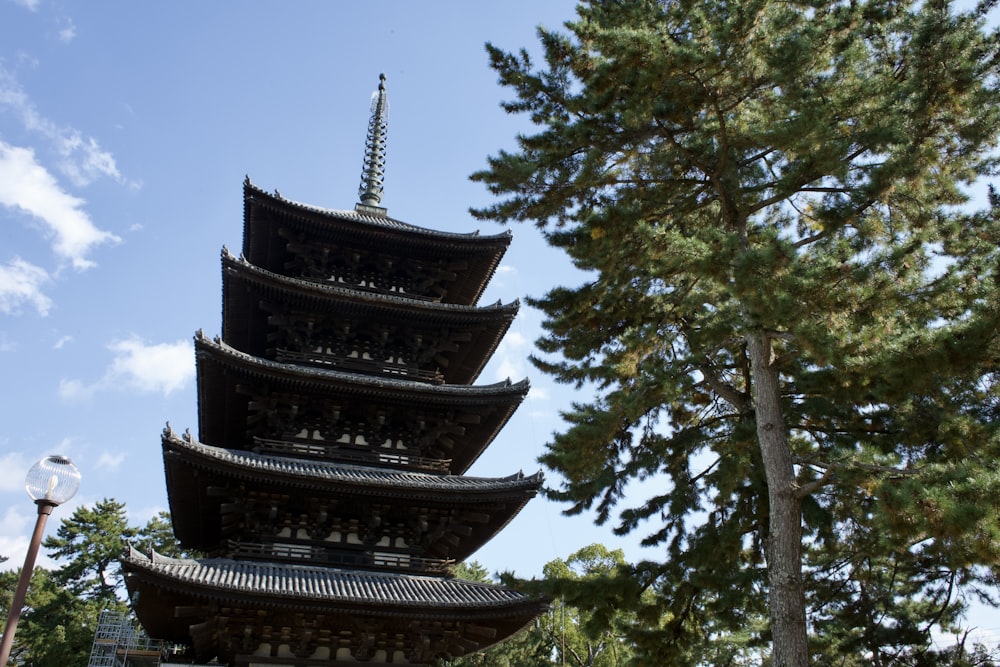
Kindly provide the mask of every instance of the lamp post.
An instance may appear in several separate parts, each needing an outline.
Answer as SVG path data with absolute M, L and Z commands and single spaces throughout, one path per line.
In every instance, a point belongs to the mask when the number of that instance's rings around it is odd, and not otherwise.
M 37 517 L 34 530 L 11 604 L 0 648 L 0 667 L 6 667 L 8 663 L 14 636 L 23 606 L 47 519 L 54 508 L 73 497 L 80 486 L 80 472 L 70 460 L 62 456 L 48 456 L 36 463 L 28 472 L 25 485 L 26 490 L 37 506 Z

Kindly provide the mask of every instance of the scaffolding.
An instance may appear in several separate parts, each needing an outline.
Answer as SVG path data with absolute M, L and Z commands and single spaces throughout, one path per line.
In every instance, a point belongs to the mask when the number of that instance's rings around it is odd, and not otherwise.
M 156 667 L 160 662 L 163 645 L 161 641 L 149 638 L 129 613 L 105 610 L 100 613 L 88 667 Z

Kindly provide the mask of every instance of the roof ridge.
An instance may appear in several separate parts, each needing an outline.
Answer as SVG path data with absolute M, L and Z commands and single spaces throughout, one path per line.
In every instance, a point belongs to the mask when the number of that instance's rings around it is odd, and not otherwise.
M 521 472 L 503 477 L 486 477 L 429 473 L 362 465 L 350 463 L 309 459 L 280 455 L 263 454 L 246 450 L 218 447 L 197 441 L 189 435 L 179 437 L 171 431 L 164 431 L 163 442 L 222 463 L 231 463 L 248 467 L 264 472 L 280 472 L 318 481 L 338 482 L 364 485 L 378 483 L 387 486 L 423 489 L 434 487 L 457 490 L 510 491 L 520 489 L 537 491 L 543 480 L 542 471 L 526 476 Z
M 278 193 L 269 193 L 250 181 L 248 176 L 244 182 L 245 195 L 248 190 L 278 205 L 337 218 L 356 223 L 360 222 L 384 229 L 393 229 L 434 238 L 497 240 L 509 240 L 513 233 L 509 228 L 500 233 L 485 235 L 476 230 L 472 232 L 451 232 L 432 229 L 412 224 L 389 216 L 369 214 L 355 209 L 338 209 L 315 206 L 287 198 Z
M 360 290 L 353 286 L 343 286 L 339 284 L 293 277 L 274 272 L 254 264 L 241 255 L 237 257 L 224 246 L 222 250 L 222 260 L 247 268 L 253 272 L 276 280 L 305 288 L 335 292 L 359 301 L 382 302 L 410 306 L 422 309 L 474 313 L 495 310 L 517 310 L 521 301 L 517 299 L 506 304 L 499 300 L 492 304 L 484 305 L 472 305 L 457 303 L 446 303 L 422 299 L 402 295 L 406 293 L 395 294 L 384 292 Z
M 409 391 L 416 391 L 422 393 L 451 395 L 455 396 L 468 395 L 487 396 L 505 390 L 512 394 L 521 393 L 526 394 L 530 386 L 528 377 L 516 382 L 509 379 L 494 383 L 478 385 L 454 384 L 441 384 L 433 385 L 413 380 L 369 375 L 331 369 L 273 361 L 242 352 L 225 342 L 218 336 L 211 340 L 200 328 L 195 335 L 196 346 L 201 345 L 208 346 L 227 356 L 241 360 L 255 366 L 286 372 L 291 369 L 317 379 L 342 380 L 358 386 Z

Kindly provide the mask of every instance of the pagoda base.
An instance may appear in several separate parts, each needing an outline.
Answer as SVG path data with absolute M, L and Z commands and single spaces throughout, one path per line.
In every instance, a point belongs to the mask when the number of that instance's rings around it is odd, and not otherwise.
M 287 666 L 310 667 L 364 663 L 371 665 L 423 665 L 480 651 L 519 632 L 548 607 L 547 602 L 500 586 L 447 577 L 266 562 L 219 559 L 192 560 L 167 558 L 154 553 L 148 556 L 131 549 L 121 558 L 133 608 L 149 636 L 191 647 L 188 657 L 199 663 L 215 661 L 241 667 Z

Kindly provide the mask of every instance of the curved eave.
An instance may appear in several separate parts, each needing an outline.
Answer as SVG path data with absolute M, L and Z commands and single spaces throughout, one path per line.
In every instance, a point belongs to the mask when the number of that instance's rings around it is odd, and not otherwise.
M 453 355 L 461 361 L 442 371 L 448 383 L 465 384 L 474 381 L 497 348 L 517 314 L 519 302 L 481 307 L 430 302 L 385 294 L 368 292 L 287 277 L 262 269 L 223 250 L 223 339 L 238 349 L 249 351 L 250 344 L 236 333 L 247 331 L 247 319 L 253 313 L 264 319 L 266 315 L 256 311 L 258 301 L 245 289 L 233 289 L 233 281 L 238 281 L 281 302 L 313 312 L 331 315 L 352 312 L 377 321 L 423 325 L 440 324 L 466 330 L 478 330 L 476 336 Z
M 500 303 L 484 306 L 475 306 L 419 300 L 385 293 L 363 291 L 346 287 L 287 277 L 253 265 L 244 258 L 238 258 L 224 249 L 223 254 L 223 271 L 234 271 L 241 279 L 264 287 L 268 287 L 311 303 L 321 309 L 331 300 L 363 304 L 375 309 L 391 310 L 396 313 L 413 313 L 422 318 L 451 319 L 468 319 L 479 321 L 515 316 L 519 307 L 519 301 L 504 304 Z
M 324 401 L 349 401 L 385 406 L 387 410 L 421 409 L 441 413 L 457 409 L 482 415 L 483 419 L 468 430 L 451 452 L 452 472 L 460 474 L 470 467 L 508 421 L 528 392 L 528 380 L 513 383 L 509 381 L 488 385 L 438 385 L 274 362 L 242 353 L 218 341 L 211 341 L 200 332 L 195 338 L 199 426 L 200 438 L 210 444 L 235 448 L 249 447 L 247 431 L 247 396 L 239 393 L 239 384 L 255 384 L 267 386 L 272 392 L 314 397 Z M 280 437 L 276 434 L 257 434 L 263 437 Z
M 516 614 L 526 608 L 536 610 L 543 602 L 503 586 L 450 578 L 267 562 L 224 559 L 174 559 L 154 553 L 148 556 L 130 547 L 120 560 L 128 573 L 145 572 L 165 583 L 173 582 L 173 589 L 193 588 L 208 596 L 252 599 L 276 607 L 334 606 L 353 610 L 359 608 L 370 610 L 376 604 L 395 611 L 414 612 L 421 616 L 438 614 L 444 617 L 452 614 L 463 616 L 469 610 L 480 612 L 490 610 Z
M 373 495 L 383 499 L 417 500 L 445 504 L 469 502 L 518 501 L 519 508 L 538 492 L 543 479 L 540 472 L 527 476 L 520 473 L 500 478 L 492 478 L 451 475 L 440 475 L 342 463 L 291 458 L 216 447 L 165 433 L 162 440 L 165 455 L 175 453 L 191 465 L 226 476 L 276 487 L 308 489 L 326 494 Z
M 467 289 L 461 296 L 451 300 L 475 304 L 494 274 L 513 237 L 509 231 L 494 235 L 482 235 L 477 232 L 466 234 L 437 231 L 412 225 L 384 216 L 367 214 L 352 210 L 337 210 L 314 207 L 292 201 L 265 192 L 246 180 L 244 184 L 244 255 L 256 263 L 254 257 L 269 256 L 260 246 L 268 246 L 276 240 L 273 230 L 268 228 L 256 229 L 254 209 L 259 209 L 265 218 L 274 217 L 283 225 L 306 231 L 328 240 L 342 243 L 346 240 L 384 252 L 405 256 L 444 257 L 473 260 L 461 281 Z
M 313 503 L 325 504 L 328 499 L 343 501 L 353 499 L 362 504 L 376 499 L 380 505 L 393 506 L 398 516 L 405 516 L 416 508 L 425 508 L 449 513 L 458 509 L 480 514 L 488 518 L 478 523 L 458 542 L 445 547 L 448 559 L 464 560 L 498 534 L 538 492 L 544 479 L 540 472 L 527 476 L 520 473 L 501 478 L 425 474 L 383 468 L 273 456 L 213 447 L 195 441 L 188 436 L 180 437 L 168 428 L 163 433 L 162 442 L 165 473 L 175 533 L 182 544 L 191 548 L 214 550 L 222 536 L 218 489 L 252 488 L 257 492 L 293 500 L 294 513 L 306 512 Z
M 218 340 L 210 340 L 200 331 L 194 338 L 197 359 L 210 358 L 219 365 L 262 377 L 279 384 L 286 383 L 302 387 L 308 385 L 327 391 L 341 389 L 345 392 L 363 395 L 377 394 L 399 400 L 412 400 L 431 405 L 438 402 L 474 405 L 484 403 L 491 404 L 505 399 L 519 402 L 527 393 L 529 386 L 527 379 L 518 382 L 506 381 L 485 385 L 430 385 L 413 381 L 378 377 L 271 361 L 243 353 Z
M 225 607 L 256 611 L 254 616 L 265 618 L 271 615 L 305 614 L 315 619 L 319 628 L 337 631 L 339 625 L 356 618 L 379 619 L 403 633 L 414 633 L 412 621 L 472 622 L 498 628 L 496 642 L 514 633 L 547 609 L 547 602 L 501 586 L 445 578 L 264 562 L 217 559 L 192 560 L 167 558 L 154 553 L 148 556 L 129 547 L 120 559 L 133 608 L 147 632 L 153 637 L 183 643 L 192 643 L 191 632 L 195 624 L 211 621 L 209 607 Z M 212 657 L 212 646 L 201 647 L 205 657 Z
M 484 235 L 477 231 L 466 233 L 446 232 L 413 225 L 391 217 L 360 212 L 356 210 L 342 210 L 319 207 L 287 199 L 277 194 L 268 193 L 252 183 L 247 179 L 244 183 L 244 195 L 250 207 L 251 202 L 274 210 L 311 218 L 316 215 L 316 220 L 335 225 L 346 223 L 353 227 L 360 225 L 376 230 L 380 234 L 386 230 L 405 235 L 405 239 L 412 241 L 416 239 L 430 239 L 435 245 L 443 242 L 454 242 L 469 245 L 509 245 L 511 236 L 509 231 L 491 235 Z

